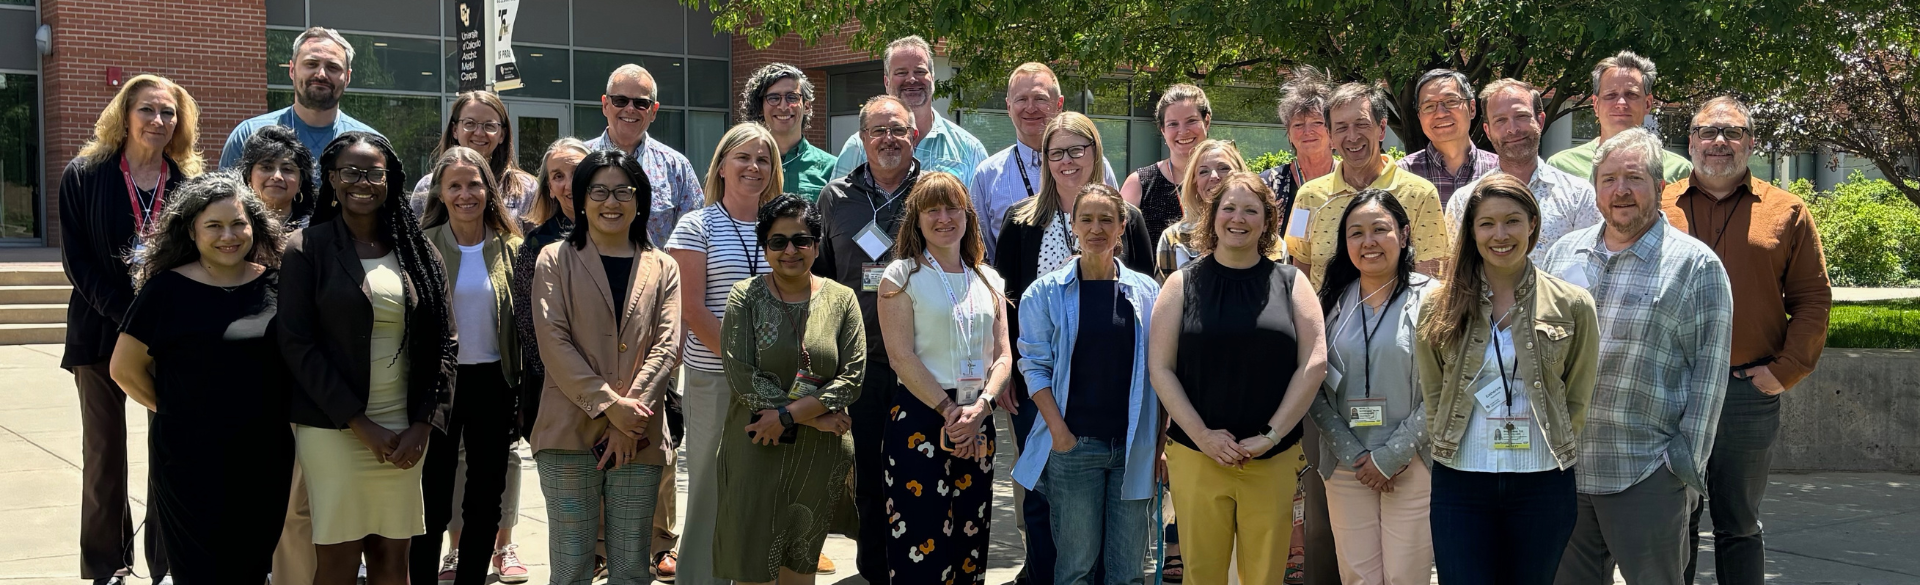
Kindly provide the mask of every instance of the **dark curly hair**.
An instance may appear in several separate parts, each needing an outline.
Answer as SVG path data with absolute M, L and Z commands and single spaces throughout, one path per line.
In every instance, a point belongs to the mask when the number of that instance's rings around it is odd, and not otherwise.
M 630 183 L 637 191 L 635 196 L 636 216 L 630 224 L 629 240 L 635 244 L 637 250 L 645 250 L 653 248 L 645 227 L 649 221 L 653 191 L 650 181 L 637 159 L 622 151 L 610 149 L 589 153 L 577 166 L 572 178 L 572 196 L 574 204 L 574 228 L 568 236 L 566 241 L 577 249 L 584 249 L 590 230 L 586 217 L 587 192 L 592 184 L 593 175 L 606 168 L 617 168 L 624 172 Z
M 316 179 L 315 164 L 312 153 L 298 139 L 294 130 L 283 125 L 270 125 L 260 129 L 246 140 L 237 169 L 244 183 L 251 185 L 251 174 L 257 165 L 264 162 L 272 162 L 284 157 L 289 157 L 300 171 L 299 186 L 294 198 L 287 223 L 291 224 L 310 216 L 315 208 Z
M 272 268 L 279 267 L 285 237 L 280 220 L 252 193 L 236 171 L 230 170 L 204 174 L 185 181 L 168 198 L 154 230 L 146 237 L 144 250 L 129 253 L 128 262 L 133 267 L 132 276 L 135 289 L 140 288 L 154 276 L 198 260 L 201 254 L 194 239 L 195 219 L 212 204 L 230 199 L 239 199 L 253 234 L 253 241 L 246 261 Z
M 763 66 L 750 75 L 746 82 L 738 106 L 739 110 L 739 120 L 765 123 L 763 105 L 769 88 L 783 79 L 794 79 L 797 84 L 797 92 L 802 96 L 804 103 L 802 110 L 802 129 L 810 128 L 813 112 L 811 105 L 815 102 L 815 88 L 804 72 L 794 65 L 776 62 Z
M 782 218 L 799 219 L 810 234 L 819 238 L 823 233 L 823 221 L 818 206 L 794 194 L 781 194 L 758 208 L 755 228 L 756 244 L 764 247 L 774 222 Z

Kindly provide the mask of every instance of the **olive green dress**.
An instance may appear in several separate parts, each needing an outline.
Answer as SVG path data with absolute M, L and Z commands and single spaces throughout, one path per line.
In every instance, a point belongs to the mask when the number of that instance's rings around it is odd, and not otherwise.
M 795 443 L 772 446 L 755 445 L 744 430 L 753 422 L 755 412 L 785 405 L 803 357 L 794 329 L 803 329 L 810 371 L 828 381 L 808 394 L 839 413 L 857 398 L 864 375 L 866 344 L 862 316 L 852 289 L 824 278 L 809 302 L 790 303 L 777 299 L 768 288 L 768 275 L 737 282 L 730 293 L 723 323 L 723 353 L 725 373 L 734 398 L 725 421 L 719 454 L 720 500 L 714 547 L 715 577 L 748 582 L 774 582 L 781 566 L 802 574 L 815 574 L 828 529 L 849 512 L 849 481 L 854 454 L 851 434 L 835 435 L 801 425 Z

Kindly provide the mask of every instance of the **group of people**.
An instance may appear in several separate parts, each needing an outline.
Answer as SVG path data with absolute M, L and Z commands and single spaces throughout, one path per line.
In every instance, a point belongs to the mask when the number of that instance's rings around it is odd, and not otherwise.
M 857 539 L 857 570 L 869 583 L 984 583 L 1000 409 L 1012 418 L 1026 583 L 1143 583 L 1156 497 L 1169 493 L 1165 582 L 1283 583 L 1292 546 L 1304 544 L 1309 583 L 1446 583 L 1585 584 L 1690 582 L 1699 515 L 1711 512 L 1720 582 L 1759 583 L 1763 556 L 1758 511 L 1781 394 L 1813 370 L 1823 346 L 1830 295 L 1818 238 L 1801 200 L 1749 174 L 1750 112 L 1733 97 L 1710 100 L 1693 117 L 1688 162 L 1639 125 L 1653 104 L 1654 63 L 1627 51 L 1600 61 L 1592 74 L 1601 138 L 1543 161 L 1540 91 L 1508 78 L 1475 92 L 1463 74 L 1437 69 L 1418 81 L 1418 117 L 1431 145 L 1397 162 L 1382 155 L 1388 100 L 1375 87 L 1296 74 L 1279 105 L 1295 161 L 1254 175 L 1232 142 L 1207 138 L 1212 108 L 1200 87 L 1170 86 L 1153 108 L 1169 157 L 1116 177 L 1092 119 L 1066 110 L 1058 76 L 1040 62 L 1010 74 L 1005 104 L 1018 141 L 995 154 L 935 109 L 932 48 L 917 36 L 893 41 L 883 54 L 885 92 L 860 106 L 858 130 L 835 155 L 806 141 L 816 90 L 800 68 L 775 62 L 754 72 L 704 174 L 647 132 L 660 106 L 652 75 L 635 64 L 613 70 L 601 99 L 606 133 L 554 141 L 535 170 L 518 168 L 507 105 L 489 91 L 459 94 L 430 167 L 411 179 L 387 139 L 339 110 L 354 50 L 336 31 L 314 27 L 293 41 L 294 104 L 235 127 L 215 172 L 196 154 L 198 108 L 185 88 L 152 74 L 128 80 L 61 181 L 62 253 L 75 286 L 64 366 L 74 371 L 85 415 L 84 577 L 110 583 L 129 575 L 135 530 L 126 502 L 125 396 L 152 410 L 148 569 L 178 582 L 368 584 L 522 582 L 530 578 L 511 538 L 519 500 L 517 441 L 529 441 L 547 510 L 549 583 L 809 583 L 832 567 L 821 551 L 829 532 Z M 678 457 L 686 457 L 686 518 L 676 517 Z M 1494 153 L 1468 138 L 1477 116 Z

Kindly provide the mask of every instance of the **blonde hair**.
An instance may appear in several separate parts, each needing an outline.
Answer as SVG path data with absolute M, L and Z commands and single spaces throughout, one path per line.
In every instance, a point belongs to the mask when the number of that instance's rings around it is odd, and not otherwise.
M 784 188 L 781 155 L 778 143 L 767 128 L 759 122 L 743 122 L 733 126 L 723 136 L 711 159 L 705 183 L 705 205 L 715 205 L 725 194 L 725 181 L 721 174 L 722 162 L 730 151 L 756 140 L 768 150 L 771 161 L 767 185 L 757 200 L 757 204 L 764 204 L 780 194 Z
M 1034 201 L 1019 209 L 1012 221 L 1029 226 L 1043 226 L 1058 213 L 1065 211 L 1060 208 L 1059 201 L 1062 197 L 1050 171 L 1053 162 L 1043 157 L 1040 190 L 1034 197 Z M 1062 132 L 1074 134 L 1091 141 L 1089 156 L 1093 157 L 1092 166 L 1097 168 L 1104 159 L 1104 147 L 1098 131 L 1090 118 L 1078 112 L 1066 111 L 1056 116 L 1047 126 L 1043 136 L 1041 149 L 1043 153 L 1050 147 L 1055 137 Z
M 1008 84 L 1010 88 L 1014 80 L 1024 75 L 1044 75 L 1048 80 L 1046 87 L 1051 90 L 1053 96 L 1057 98 L 1062 96 L 1062 89 L 1056 74 L 1048 65 L 1038 62 L 1028 62 L 1020 65 L 1013 70 L 1008 79 Z
M 1232 141 L 1215 139 L 1208 139 L 1195 147 L 1180 186 L 1179 198 L 1183 212 L 1183 222 L 1197 223 L 1206 212 L 1205 206 L 1208 202 L 1204 197 L 1207 193 L 1200 193 L 1196 187 L 1198 163 L 1211 151 L 1220 151 L 1227 154 L 1229 166 L 1236 172 L 1244 172 L 1249 170 L 1242 156 Z
M 130 112 L 139 93 L 150 87 L 159 87 L 167 90 L 176 103 L 176 122 L 172 137 L 164 149 L 164 156 L 175 164 L 186 177 L 201 175 L 204 169 L 204 160 L 199 153 L 197 126 L 199 111 L 197 103 L 186 90 L 165 77 L 144 73 L 127 81 L 102 111 L 94 126 L 94 137 L 81 148 L 78 156 L 86 161 L 88 168 L 102 163 L 124 147 L 129 134 Z
M 557 153 L 566 152 L 577 153 L 583 158 L 592 152 L 581 140 L 571 137 L 563 137 L 552 143 L 543 155 L 536 179 L 536 197 L 530 214 L 523 214 L 522 219 L 529 219 L 536 225 L 552 218 L 560 209 L 558 202 L 553 194 L 547 166 L 550 159 Z

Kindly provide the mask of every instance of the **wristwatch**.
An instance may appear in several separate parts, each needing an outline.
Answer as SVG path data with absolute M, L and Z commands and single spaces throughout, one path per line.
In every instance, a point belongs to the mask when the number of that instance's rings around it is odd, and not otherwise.
M 1281 439 L 1277 429 L 1274 427 L 1269 425 L 1264 432 L 1260 435 L 1268 440 L 1276 446 L 1280 443 Z
M 796 423 L 793 418 L 787 407 L 783 405 L 777 409 L 779 421 L 782 424 L 783 428 L 790 428 L 796 425 Z

